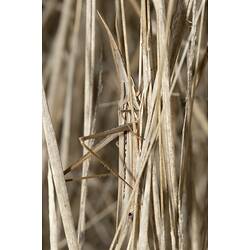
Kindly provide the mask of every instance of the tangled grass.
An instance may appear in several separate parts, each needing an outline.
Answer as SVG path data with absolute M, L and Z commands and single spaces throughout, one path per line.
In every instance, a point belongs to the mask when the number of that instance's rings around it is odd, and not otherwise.
M 112 1 L 88 0 L 84 1 L 78 0 L 43 0 L 43 128 L 44 132 L 43 151 L 43 249 L 146 249 L 199 250 L 208 248 L 207 237 L 207 60 L 208 55 L 207 34 L 207 0 L 116 0 Z

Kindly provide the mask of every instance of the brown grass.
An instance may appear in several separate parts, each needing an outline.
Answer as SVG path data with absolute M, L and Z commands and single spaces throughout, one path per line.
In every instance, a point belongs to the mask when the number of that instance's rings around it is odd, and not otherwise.
M 48 99 L 48 109 L 45 94 L 43 94 L 43 125 L 48 157 L 45 149 L 43 160 L 43 249 L 144 249 L 194 250 L 207 249 L 207 136 L 208 132 L 207 115 L 207 0 L 151 0 L 109 1 L 89 0 L 83 1 L 77 0 L 51 1 L 45 0 L 43 4 L 43 75 L 45 92 Z

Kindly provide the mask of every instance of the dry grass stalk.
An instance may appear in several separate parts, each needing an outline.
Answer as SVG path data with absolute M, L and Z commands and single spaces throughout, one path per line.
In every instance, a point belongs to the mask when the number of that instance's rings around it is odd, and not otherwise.
M 59 98 L 61 97 L 57 94 L 60 84 L 59 79 L 60 81 L 60 76 L 64 53 L 64 50 L 66 42 L 67 37 L 66 37 L 70 19 L 70 15 L 73 2 L 73 0 L 64 0 L 63 2 L 62 13 L 58 30 L 54 43 L 53 48 L 53 53 L 51 65 L 52 68 L 51 73 L 51 78 L 50 83 L 48 87 L 49 88 L 48 95 L 48 101 L 51 111 L 51 115 L 53 118 L 55 122 L 55 130 L 57 134 L 59 124 L 58 121 L 60 118 L 58 114 L 58 106 L 60 102 Z
M 57 225 L 58 221 L 56 211 L 55 198 L 55 194 L 53 180 L 51 172 L 50 166 L 48 166 L 48 193 L 49 201 L 48 199 L 49 207 L 49 217 L 50 235 L 50 249 L 53 250 L 54 250 L 58 249 L 58 230 Z M 48 165 L 50 165 L 49 163 Z
M 93 112 L 93 100 L 94 76 L 95 54 L 95 28 L 96 6 L 96 0 L 86 0 L 86 24 L 85 57 L 85 68 L 84 103 L 84 124 L 83 129 L 84 135 L 88 135 L 92 132 Z M 79 245 L 81 249 L 83 248 L 84 238 L 85 216 L 86 203 L 87 189 L 86 181 L 83 179 L 81 187 L 80 210 L 78 225 L 78 239 Z M 82 174 L 83 176 L 87 175 L 88 170 L 89 166 L 89 162 L 88 160 L 83 163 Z M 92 143 L 87 144 L 91 147 Z M 83 154 L 86 153 L 84 149 Z
M 62 219 L 66 237 L 69 249 L 73 250 L 78 249 L 76 234 L 71 210 L 69 200 L 66 186 L 64 178 L 62 165 L 57 144 L 54 130 L 52 124 L 51 120 L 44 90 L 43 91 L 43 128 L 45 136 L 49 158 L 51 166 L 51 171 L 53 178 L 54 183 L 58 201 L 58 203 Z
M 64 110 L 64 118 L 60 143 L 65 175 L 71 173 L 70 178 L 65 178 L 74 191 L 71 198 L 78 207 L 80 197 L 80 210 L 72 207 L 72 211 L 78 220 L 78 243 L 80 249 L 127 249 L 194 250 L 207 248 L 207 231 L 206 184 L 202 191 L 196 192 L 202 179 L 207 180 L 206 163 L 207 153 L 201 148 L 206 148 L 208 128 L 206 110 L 206 82 L 207 45 L 206 22 L 207 0 L 139 0 L 105 2 L 87 0 L 85 6 L 78 0 L 75 5 L 69 5 L 70 0 L 65 0 L 62 11 L 64 20 L 63 30 L 61 20 L 56 34 L 61 37 L 60 46 L 54 51 L 58 63 L 52 67 L 52 57 L 48 56 L 45 65 L 49 96 L 54 96 L 55 90 L 63 64 L 58 55 L 66 53 L 65 47 L 69 46 L 70 51 L 69 58 L 65 63 L 68 73 L 68 82 Z M 77 82 L 84 82 L 84 91 L 83 109 L 79 108 L 78 119 L 74 118 L 73 107 L 78 105 L 79 98 L 74 100 L 74 88 L 82 88 Z M 66 167 L 71 152 L 69 147 L 79 150 L 80 146 L 84 148 L 82 156 L 72 158 L 73 163 Z M 85 39 L 84 60 L 77 59 L 77 42 Z M 45 13 L 46 17 L 44 28 L 49 21 L 55 7 L 48 6 Z M 81 10 L 86 12 L 85 25 L 86 29 L 84 35 L 81 26 Z M 100 164 L 110 172 L 102 174 L 92 174 Z M 74 20 L 71 24 L 64 15 L 66 10 L 73 14 Z M 84 133 L 72 131 L 73 121 L 77 122 L 77 127 L 82 128 Z M 72 36 L 72 43 L 67 44 L 65 36 L 67 29 Z M 72 141 L 78 138 L 81 142 L 73 147 Z M 50 205 L 54 206 L 52 200 L 53 194 L 50 187 Z M 114 15 L 107 14 L 106 9 L 115 10 Z M 82 173 L 77 176 L 77 170 L 82 166 Z M 95 25 L 96 13 L 100 26 Z M 81 191 L 79 192 L 78 181 L 81 181 Z M 103 201 L 106 208 L 99 209 Z M 87 181 L 90 193 L 87 198 Z M 90 163 L 90 156 L 97 160 Z M 100 57 L 99 63 L 94 57 Z M 107 118 L 112 112 L 112 119 Z M 101 243 L 96 243 L 96 236 Z M 115 148 L 113 142 L 118 140 Z M 116 176 L 117 190 L 115 180 L 112 176 Z M 113 62 L 115 67 L 115 73 L 112 67 Z M 202 165 L 202 171 L 197 169 Z M 100 28 L 103 32 L 96 32 Z
M 71 122 L 72 114 L 72 99 L 74 83 L 75 66 L 76 62 L 78 47 L 79 36 L 81 15 L 82 9 L 82 2 L 81 0 L 77 0 L 76 5 L 74 27 L 72 35 L 71 48 L 71 50 L 69 58 L 69 63 L 68 76 L 66 93 L 65 102 L 64 114 L 63 125 L 62 137 L 61 148 L 61 152 L 62 162 L 64 169 L 68 163 L 69 147 L 70 141 L 69 143 L 70 135 Z

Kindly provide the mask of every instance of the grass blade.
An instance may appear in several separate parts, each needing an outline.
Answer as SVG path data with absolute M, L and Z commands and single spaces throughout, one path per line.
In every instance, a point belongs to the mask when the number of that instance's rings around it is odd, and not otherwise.
M 43 111 L 43 128 L 47 146 L 49 158 L 51 166 L 51 171 L 54 183 L 60 211 L 66 236 L 69 249 L 76 250 L 78 249 L 76 234 L 74 226 L 74 223 L 67 190 L 62 167 L 61 161 L 54 131 L 51 120 L 44 90 L 43 89 L 42 97 L 43 103 L 42 101 Z

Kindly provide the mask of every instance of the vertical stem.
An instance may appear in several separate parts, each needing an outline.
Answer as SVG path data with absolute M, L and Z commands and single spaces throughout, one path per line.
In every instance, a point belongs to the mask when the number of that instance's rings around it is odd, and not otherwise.
M 86 22 L 85 45 L 85 74 L 84 97 L 84 121 L 83 134 L 86 135 L 90 134 L 92 129 L 93 109 L 94 72 L 95 56 L 95 24 L 96 4 L 96 0 L 86 0 Z M 87 185 L 86 180 L 82 181 L 81 189 L 80 208 L 78 226 L 78 240 L 80 249 L 83 249 L 84 239 L 85 217 L 86 207 Z M 89 159 L 83 163 L 82 172 L 82 176 L 86 176 L 88 171 L 89 165 Z M 92 141 L 88 142 L 88 146 L 91 147 Z M 83 154 L 85 154 L 87 150 L 83 150 Z

